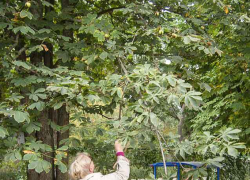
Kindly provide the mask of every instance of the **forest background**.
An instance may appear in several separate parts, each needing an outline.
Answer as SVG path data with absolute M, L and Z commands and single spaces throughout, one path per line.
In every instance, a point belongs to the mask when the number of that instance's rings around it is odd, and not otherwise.
M 115 139 L 120 138 L 126 147 L 126 153 L 131 162 L 131 179 L 152 177 L 152 170 L 148 164 L 161 161 L 201 161 L 207 164 L 222 167 L 222 179 L 249 180 L 250 126 L 250 78 L 249 74 L 250 56 L 250 2 L 243 0 L 106 0 L 35 0 L 30 1 L 10 0 L 1 0 L 0 5 L 0 137 L 1 179 L 33 179 L 53 180 L 68 179 L 67 170 L 70 159 L 78 152 L 90 152 L 100 172 L 109 173 L 115 160 L 113 146 Z M 183 167 L 183 178 L 196 179 L 209 175 L 213 180 L 215 173 L 211 170 L 207 173 L 204 167 L 194 170 Z M 160 174 L 167 179 L 175 177 L 175 170 L 163 168 Z

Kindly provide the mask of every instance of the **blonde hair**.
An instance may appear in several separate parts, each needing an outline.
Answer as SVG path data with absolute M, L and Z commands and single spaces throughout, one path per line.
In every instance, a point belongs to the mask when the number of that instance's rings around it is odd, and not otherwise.
M 91 159 L 88 155 L 89 154 L 83 153 L 78 153 L 74 160 L 71 164 L 69 168 L 69 175 L 71 179 L 72 180 L 78 180 L 82 179 L 89 174 L 90 174 L 89 167 L 90 169 L 90 164 L 92 160 Z

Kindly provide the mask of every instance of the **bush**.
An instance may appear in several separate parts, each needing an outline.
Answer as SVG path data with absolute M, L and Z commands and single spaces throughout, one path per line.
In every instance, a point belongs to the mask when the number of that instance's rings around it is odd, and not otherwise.
M 231 156 L 227 156 L 223 164 L 222 175 L 222 179 L 229 180 L 250 180 L 250 161 L 245 157 L 234 158 Z
M 6 162 L 2 161 L 0 164 L 0 179 L 3 180 L 25 180 L 27 179 L 26 174 L 26 165 L 25 163 L 21 161 L 17 162 L 12 162 L 10 161 Z

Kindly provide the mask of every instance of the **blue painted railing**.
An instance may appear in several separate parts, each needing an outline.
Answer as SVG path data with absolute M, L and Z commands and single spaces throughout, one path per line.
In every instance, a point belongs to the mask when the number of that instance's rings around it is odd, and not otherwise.
M 181 180 L 181 166 L 191 166 L 195 169 L 200 167 L 204 165 L 204 163 L 198 162 L 166 162 L 166 167 L 177 167 L 177 179 L 180 180 Z M 162 162 L 159 162 L 157 163 L 152 164 L 149 166 L 153 167 L 154 174 L 155 180 L 157 177 L 157 167 L 162 167 L 164 166 Z M 212 167 L 217 169 L 217 180 L 220 180 L 220 167 L 214 166 L 207 166 L 207 168 L 208 168 Z

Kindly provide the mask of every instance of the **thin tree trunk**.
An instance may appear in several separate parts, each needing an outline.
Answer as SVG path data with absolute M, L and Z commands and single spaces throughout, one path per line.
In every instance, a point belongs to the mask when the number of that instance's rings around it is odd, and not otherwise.
M 180 137 L 179 136 L 179 141 L 182 141 L 183 139 L 183 128 L 184 122 L 184 118 L 180 118 L 179 120 L 178 127 L 178 133 Z
M 54 132 L 50 125 L 49 124 L 48 120 L 49 120 L 53 121 L 54 117 L 54 110 L 51 108 L 50 107 L 47 111 L 48 118 L 45 126 L 48 133 L 47 142 L 51 147 L 52 148 L 52 152 L 48 154 L 51 158 L 48 158 L 47 162 L 48 161 L 51 163 L 52 167 L 50 172 L 48 173 L 52 173 L 48 176 L 50 176 L 51 180 L 55 180 L 56 178 L 54 160 L 55 155 L 54 150 L 54 143 L 55 145 L 54 138 Z M 45 43 L 48 49 L 47 51 L 45 50 L 43 55 L 44 57 L 44 65 L 50 68 L 53 68 L 53 45 L 49 43 Z M 39 179 L 42 180 L 42 178 Z
M 46 43 L 45 41 L 44 45 L 46 45 L 47 49 L 44 48 L 44 65 L 50 68 L 54 68 L 53 57 L 53 45 L 50 43 Z M 50 162 L 52 166 L 51 168 L 52 174 L 52 180 L 56 180 L 56 171 L 54 159 L 55 157 L 55 146 L 56 140 L 54 136 L 55 135 L 55 131 L 49 126 L 50 135 L 51 139 L 51 146 L 52 150 L 51 157 L 53 157 Z M 49 108 L 48 111 L 48 116 L 52 123 L 53 122 L 54 122 L 57 117 L 56 114 L 58 113 L 53 108 Z M 50 13 L 48 12 L 54 11 L 53 7 L 49 6 L 46 6 L 45 9 L 45 14 Z M 50 4 L 54 5 L 55 1 L 53 0 L 47 0 Z
M 179 138 L 180 143 L 182 141 L 184 137 L 183 134 L 183 130 L 185 118 L 184 115 L 185 105 L 183 105 L 181 110 L 180 115 L 178 115 L 179 122 L 178 125 L 178 133 L 180 137 Z
M 164 170 L 166 177 L 168 175 L 168 171 L 167 170 L 165 156 L 164 151 L 162 145 L 161 138 L 160 138 L 158 130 L 156 130 L 156 134 L 158 139 L 161 151 L 163 162 Z

